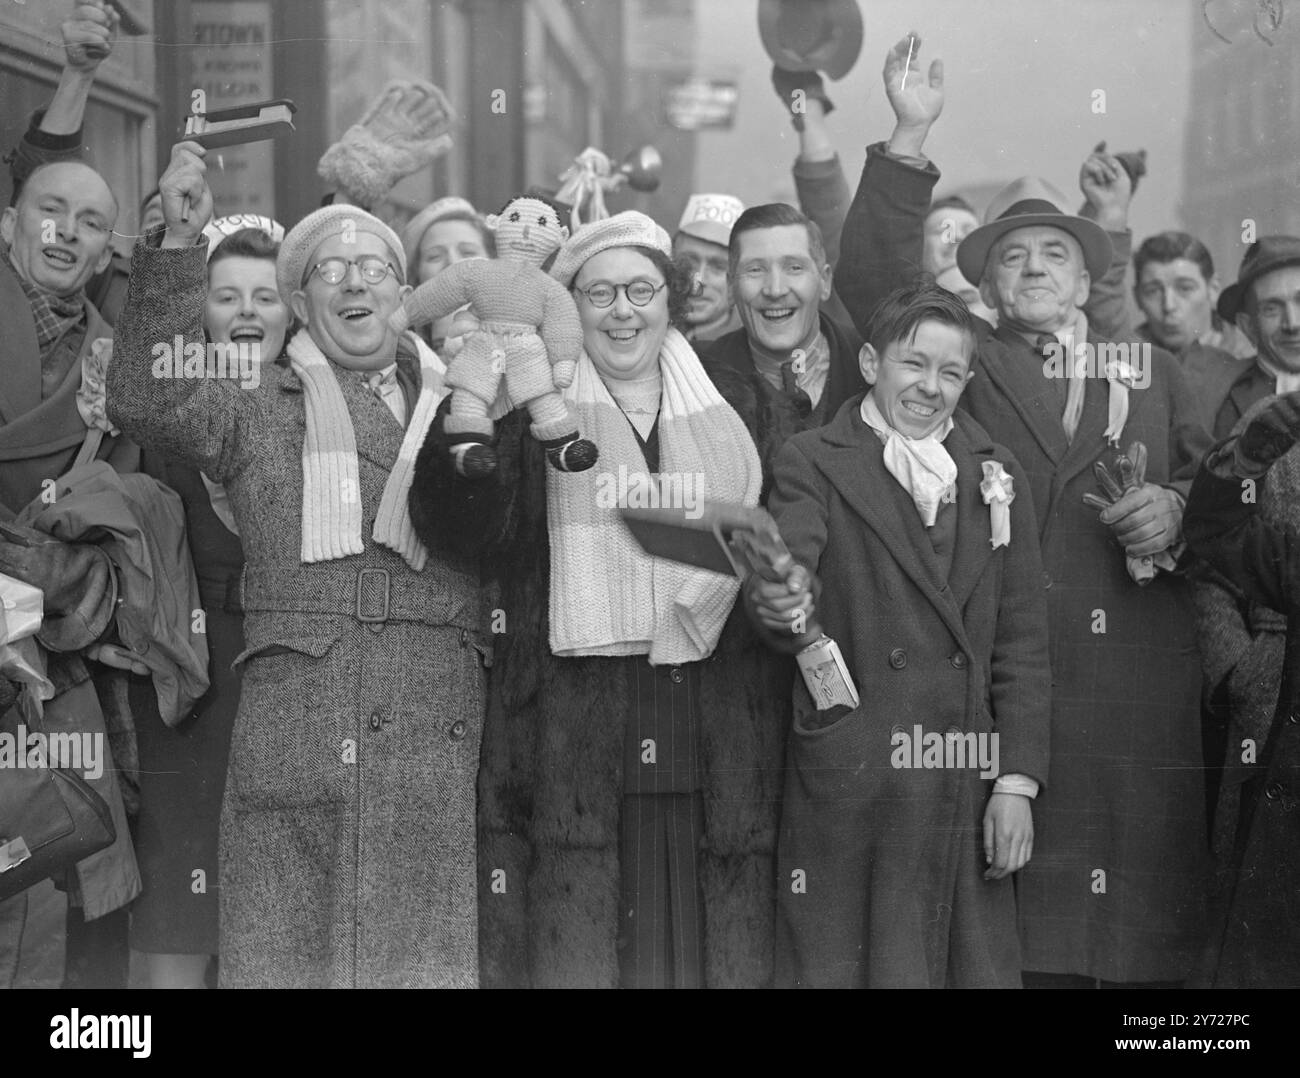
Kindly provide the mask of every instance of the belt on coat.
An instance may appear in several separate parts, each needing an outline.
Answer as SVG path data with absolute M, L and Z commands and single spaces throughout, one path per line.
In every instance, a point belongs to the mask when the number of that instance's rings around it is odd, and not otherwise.
M 454 625 L 470 631 L 478 630 L 478 601 L 475 587 L 467 587 L 473 594 L 458 596 L 460 588 L 426 571 L 417 577 L 405 570 L 317 563 L 295 567 L 254 567 L 246 565 L 241 580 L 241 606 L 245 613 L 296 613 L 350 616 L 362 623 L 412 622 L 436 625 Z

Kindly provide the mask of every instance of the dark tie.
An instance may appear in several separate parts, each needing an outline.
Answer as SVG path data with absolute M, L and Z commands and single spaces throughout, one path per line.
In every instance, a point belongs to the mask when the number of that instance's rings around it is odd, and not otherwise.
M 781 364 L 780 370 L 783 393 L 794 405 L 801 421 L 807 419 L 812 409 L 812 402 L 806 391 L 798 387 L 792 360 L 787 360 Z
M 1064 347 L 1054 334 L 1040 334 L 1035 340 L 1035 347 L 1044 360 L 1053 360 L 1053 367 L 1060 367 L 1062 362 L 1067 364 L 1073 361 L 1072 357 L 1064 354 Z M 1064 414 L 1067 401 L 1068 384 L 1063 371 L 1061 375 L 1048 378 L 1044 373 L 1044 377 L 1049 383 L 1053 398 L 1056 402 L 1056 413 L 1058 419 Z

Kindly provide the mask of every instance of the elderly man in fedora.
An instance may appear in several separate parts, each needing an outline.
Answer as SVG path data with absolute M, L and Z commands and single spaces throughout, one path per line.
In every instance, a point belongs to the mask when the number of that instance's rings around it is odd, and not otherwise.
M 1156 347 L 1129 353 L 1129 362 L 1115 362 L 1082 314 L 1092 281 L 1104 273 L 1113 256 L 1108 236 L 1097 224 L 1068 212 L 1062 195 L 1042 180 L 1023 177 L 998 194 L 981 225 L 957 249 L 958 265 L 999 319 L 979 341 L 975 372 L 960 405 L 1023 464 L 1039 524 L 1049 613 L 1053 693 L 1050 772 L 1038 798 L 1033 859 L 1017 878 L 1025 986 L 1176 985 L 1186 980 L 1202 937 L 1205 824 L 1199 720 L 1200 670 L 1190 589 L 1182 576 L 1181 510 L 1199 456 L 1208 443 L 1174 358 Z M 917 34 L 892 49 L 884 75 L 897 126 L 887 146 L 872 147 L 862 184 L 876 184 L 875 203 L 893 207 L 886 217 L 922 220 L 938 171 L 920 154 L 926 133 L 943 108 L 943 68 L 937 60 L 921 75 Z M 870 311 L 889 280 L 914 271 L 920 260 L 921 229 L 887 235 L 863 274 L 853 277 L 842 260 L 836 285 L 843 296 L 856 292 L 851 309 Z M 1136 441 L 1146 448 L 1145 475 L 1128 472 L 1122 495 L 1099 513 L 1083 497 L 1097 492 L 1096 464 L 1115 471 L 1118 452 Z M 847 260 L 851 231 L 865 225 L 851 210 L 844 239 Z M 854 207 L 873 199 L 860 188 Z

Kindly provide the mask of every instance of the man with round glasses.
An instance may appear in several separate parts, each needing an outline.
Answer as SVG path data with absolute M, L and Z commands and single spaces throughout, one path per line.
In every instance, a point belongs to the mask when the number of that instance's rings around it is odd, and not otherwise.
M 327 284 L 336 285 L 342 281 L 352 266 L 356 266 L 367 283 L 374 285 L 380 284 L 390 272 L 397 278 L 397 270 L 380 256 L 370 255 L 356 260 L 337 258 L 331 258 L 319 262 L 308 271 L 304 286 L 312 273 L 317 273 Z

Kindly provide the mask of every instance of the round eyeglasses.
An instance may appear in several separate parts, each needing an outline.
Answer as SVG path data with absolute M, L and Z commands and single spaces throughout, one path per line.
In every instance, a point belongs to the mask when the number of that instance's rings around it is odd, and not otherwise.
M 598 281 L 586 289 L 574 288 L 575 291 L 585 296 L 592 306 L 599 309 L 608 308 L 614 303 L 619 289 L 623 290 L 629 302 L 636 307 L 646 307 L 658 292 L 668 286 L 666 282 L 656 286 L 648 280 L 638 279 L 627 283 L 616 285 L 610 282 Z
M 307 284 L 313 274 L 318 274 L 326 284 L 336 285 L 343 281 L 352 265 L 356 265 L 364 281 L 369 284 L 376 285 L 382 282 L 390 272 L 400 281 L 400 276 L 395 268 L 380 255 L 366 255 L 354 260 L 337 257 L 327 258 L 316 264 L 303 278 L 303 287 Z

